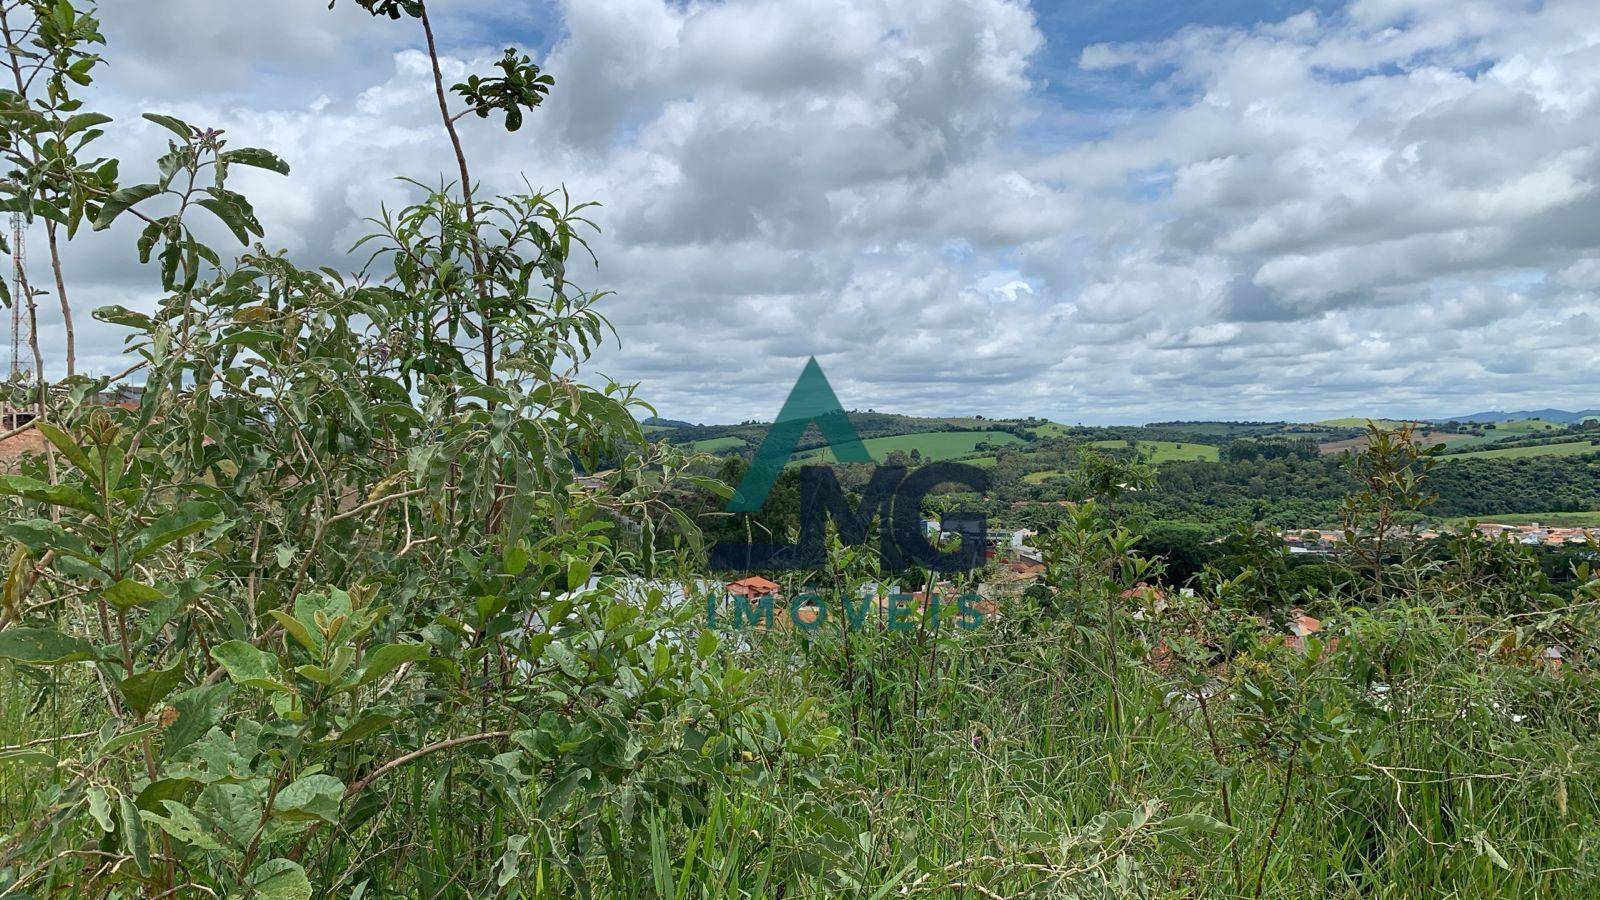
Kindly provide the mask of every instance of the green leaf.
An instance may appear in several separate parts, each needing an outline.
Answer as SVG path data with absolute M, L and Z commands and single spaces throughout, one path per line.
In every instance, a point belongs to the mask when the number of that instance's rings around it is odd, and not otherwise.
M 550 786 L 542 795 L 538 807 L 539 817 L 548 817 L 559 811 L 578 786 L 580 782 L 590 774 L 588 768 L 579 768 L 569 772 L 562 778 Z
M 282 610 L 274 609 L 268 612 L 285 630 L 289 634 L 308 651 L 315 653 L 320 649 L 320 644 L 313 636 L 305 624 Z
M 142 811 L 158 812 L 166 800 L 181 801 L 199 786 L 196 781 L 185 778 L 165 778 L 152 782 L 139 792 L 134 804 Z
M 526 569 L 531 559 L 531 552 L 527 546 L 520 543 L 509 548 L 505 551 L 502 568 L 504 573 L 511 576 L 518 576 Z
M 321 648 L 326 640 L 318 623 L 319 615 L 322 621 L 330 623 L 342 617 L 348 620 L 352 610 L 349 594 L 345 591 L 335 588 L 320 591 L 303 593 L 294 599 L 294 617 L 304 625 L 313 641 Z M 346 629 L 342 628 L 332 636 L 337 640 Z
M 210 654 L 227 671 L 230 678 L 236 683 L 265 690 L 286 692 L 290 689 L 279 680 L 279 672 L 276 658 L 244 641 L 230 640 L 214 647 Z
M 143 118 L 166 128 L 173 132 L 186 141 L 192 137 L 194 129 L 184 121 L 168 115 L 152 113 L 144 113 Z
M 221 154 L 220 159 L 226 163 L 248 166 L 270 170 L 285 175 L 290 174 L 290 165 L 272 152 L 259 148 L 247 147 L 228 151 Z
M 319 819 L 330 823 L 338 821 L 339 810 L 345 787 L 339 779 L 325 774 L 314 774 L 297 779 L 282 789 L 273 804 L 275 813 L 287 819 L 300 820 Z
M 91 500 L 75 487 L 63 484 L 52 485 L 31 477 L 19 475 L 0 475 L 0 494 L 9 494 L 48 504 L 73 508 L 93 514 L 98 512 L 98 508 Z
M 206 827 L 199 819 L 192 810 L 175 800 L 168 799 L 161 802 L 167 814 L 163 816 L 154 812 L 144 812 L 143 817 L 159 826 L 165 833 L 173 838 L 201 849 L 216 852 L 225 852 L 225 847 L 212 835 L 215 829 Z
M 165 545 L 216 524 L 214 518 L 218 511 L 216 504 L 204 501 L 185 501 L 169 512 L 159 517 L 136 534 L 130 542 L 129 558 L 131 563 L 137 563 L 145 559 Z
M 13 522 L 0 529 L 0 533 L 21 543 L 36 554 L 52 550 L 98 565 L 99 560 L 84 539 L 66 530 L 58 523 L 36 518 Z
M 1180 829 L 1222 835 L 1234 833 L 1237 829 L 1215 818 L 1205 814 L 1196 812 L 1176 815 L 1166 818 L 1162 823 L 1163 827 L 1169 829 Z
M 121 824 L 123 831 L 123 844 L 133 858 L 140 873 L 148 877 L 151 871 L 148 837 L 138 810 L 133 800 L 124 794 L 120 799 Z
M 97 654 L 94 646 L 79 638 L 67 635 L 51 628 L 16 626 L 0 631 L 0 657 L 31 665 L 54 665 L 94 659 Z
M 63 138 L 95 126 L 112 122 L 112 117 L 98 113 L 82 113 L 74 115 L 67 119 L 62 130 Z
M 234 201 L 238 195 L 223 198 L 208 197 L 195 200 L 195 204 L 209 210 L 223 222 L 241 243 L 248 245 L 251 233 L 260 234 L 262 230 L 258 221 L 241 199 Z
M 111 815 L 109 797 L 105 788 L 99 785 L 93 785 L 88 788 L 87 792 L 90 813 L 103 832 L 109 833 L 113 831 L 115 827 Z
M 310 900 L 313 890 L 304 870 L 298 863 L 287 859 L 277 858 L 266 862 L 252 871 L 247 879 L 248 897 L 252 900 Z
M 0 751 L 0 763 L 16 763 L 20 764 L 35 763 L 53 766 L 58 765 L 59 761 L 51 754 L 43 750 L 28 748 L 19 748 L 8 750 Z
M 396 711 L 389 707 L 384 707 L 377 710 L 370 710 L 363 713 L 357 721 L 338 735 L 336 743 L 347 744 L 360 741 L 392 725 L 399 717 Z
M 10 198 L 0 201 L 0 212 L 20 212 L 27 216 L 27 220 L 31 222 L 34 215 L 64 225 L 68 224 L 67 218 L 60 209 L 51 203 L 41 199 L 30 202 L 24 198 Z
M 697 657 L 708 658 L 716 649 L 719 643 L 717 634 L 708 628 L 701 632 L 696 644 Z
M 132 707 L 142 715 L 147 713 L 179 684 L 183 677 L 183 668 L 181 662 L 167 669 L 161 670 L 155 669 L 134 674 L 122 680 L 119 685 L 122 693 Z
M 100 231 L 109 227 L 116 218 L 133 206 L 162 192 L 162 188 L 156 184 L 138 184 L 119 190 L 106 199 L 93 223 L 93 230 Z
M 148 315 L 131 310 L 119 305 L 107 305 L 95 309 L 92 314 L 95 319 L 104 322 L 121 325 L 139 330 L 147 330 L 153 327 L 153 321 Z
M 92 467 L 87 454 L 67 433 L 52 423 L 40 421 L 36 427 L 70 462 L 91 479 L 98 479 L 99 473 Z
M 369 655 L 359 681 L 359 685 L 367 685 L 383 677 L 403 664 L 422 660 L 428 658 L 429 650 L 428 645 L 418 644 L 387 644 L 380 647 Z
M 231 685 L 223 684 L 200 685 L 184 691 L 176 696 L 170 703 L 179 716 L 164 730 L 163 753 L 165 757 L 170 758 L 206 733 L 220 717 L 225 700 L 232 691 Z
M 97 751 L 100 756 L 105 757 L 137 742 L 145 736 L 153 733 L 157 727 L 156 723 L 150 722 L 117 734 L 105 741 Z
M 129 579 L 123 579 L 105 589 L 102 594 L 105 600 L 120 611 L 148 605 L 166 599 L 167 595 L 154 587 Z
M 735 491 L 734 487 L 718 479 L 699 475 L 683 475 L 682 478 L 688 483 L 722 499 L 727 500 L 732 498 Z

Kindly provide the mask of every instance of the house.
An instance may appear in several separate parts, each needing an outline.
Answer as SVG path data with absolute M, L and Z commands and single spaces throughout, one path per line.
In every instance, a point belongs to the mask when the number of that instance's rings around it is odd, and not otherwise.
M 1321 621 L 1305 613 L 1303 609 L 1297 607 L 1291 610 L 1289 624 L 1289 634 L 1285 639 L 1285 646 L 1297 650 L 1304 651 L 1306 647 L 1306 641 L 1311 635 L 1321 631 L 1323 626 Z M 1331 649 L 1337 645 L 1337 638 L 1329 638 L 1325 645 Z
M 123 409 L 132 410 L 138 409 L 142 400 L 143 386 L 125 386 L 114 386 L 106 391 L 97 392 L 94 397 L 94 402 L 99 405 L 119 407 Z
M 1046 568 L 1042 562 L 1026 557 L 1021 557 L 1006 562 L 1002 568 L 1013 576 L 1030 580 L 1036 579 L 1043 574 Z
M 760 576 L 749 576 L 745 578 L 726 583 L 725 587 L 729 594 L 747 599 L 754 602 L 770 595 L 776 598 L 780 589 L 779 584 Z
M 1283 538 L 1291 554 L 1328 554 L 1334 552 L 1337 544 L 1343 540 L 1343 533 L 1337 530 L 1325 529 L 1291 529 L 1284 532 Z
M 1567 544 L 1579 544 L 1588 542 L 1588 536 L 1583 528 L 1549 528 L 1544 541 L 1546 546 L 1561 546 Z
M 1162 587 L 1141 582 L 1123 591 L 1119 595 L 1121 599 L 1136 607 L 1131 616 L 1136 621 L 1144 621 L 1148 618 L 1160 617 L 1168 608 L 1168 593 Z

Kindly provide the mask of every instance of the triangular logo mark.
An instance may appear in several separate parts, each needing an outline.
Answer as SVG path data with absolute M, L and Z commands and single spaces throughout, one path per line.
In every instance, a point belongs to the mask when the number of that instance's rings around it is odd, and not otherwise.
M 814 421 L 838 462 L 869 463 L 871 459 L 815 358 L 811 356 L 754 457 L 750 466 L 726 508 L 731 512 L 752 512 L 760 508 L 798 445 L 808 426 Z

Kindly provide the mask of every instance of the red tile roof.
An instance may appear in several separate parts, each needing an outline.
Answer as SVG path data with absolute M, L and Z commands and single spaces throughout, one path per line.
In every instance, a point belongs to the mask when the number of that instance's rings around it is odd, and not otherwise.
M 751 576 L 731 582 L 724 585 L 731 594 L 746 597 L 759 597 L 778 592 L 780 588 L 778 584 L 760 576 Z

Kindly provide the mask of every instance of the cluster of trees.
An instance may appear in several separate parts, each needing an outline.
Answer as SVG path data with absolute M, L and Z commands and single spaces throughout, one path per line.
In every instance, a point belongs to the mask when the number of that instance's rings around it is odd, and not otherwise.
M 1272 437 L 1236 440 L 1227 444 L 1221 456 L 1231 462 L 1244 462 L 1286 459 L 1315 460 L 1322 456 L 1317 440 L 1310 437 L 1298 437 L 1279 436 Z
M 1353 487 L 1346 461 L 1338 457 L 1294 457 L 1262 461 L 1174 462 L 1160 466 L 1154 489 L 1134 500 L 1152 520 L 1170 519 L 1215 523 L 1260 521 L 1288 527 L 1327 525 L 1337 521 L 1338 500 Z M 1600 509 L 1600 456 L 1552 457 L 1443 459 L 1431 474 L 1430 488 L 1438 495 L 1430 513 L 1443 517 Z

